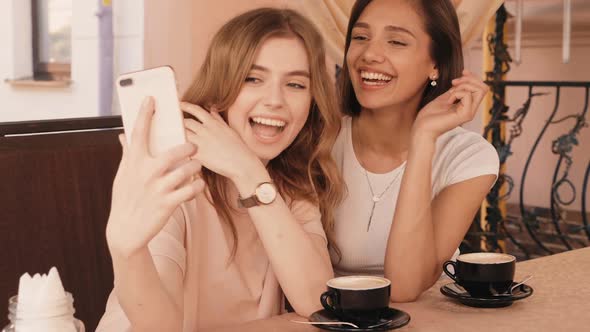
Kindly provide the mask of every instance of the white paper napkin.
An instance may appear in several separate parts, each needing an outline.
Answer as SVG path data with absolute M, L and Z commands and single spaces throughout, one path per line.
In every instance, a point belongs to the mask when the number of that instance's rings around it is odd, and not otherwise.
M 27 273 L 23 274 L 19 280 L 18 301 L 17 318 L 15 326 L 16 332 L 76 332 L 76 328 L 74 324 L 73 315 L 71 311 L 72 306 L 68 299 L 56 267 L 52 267 L 47 275 L 42 275 L 36 274 L 32 277 Z M 42 320 L 37 317 L 44 317 Z

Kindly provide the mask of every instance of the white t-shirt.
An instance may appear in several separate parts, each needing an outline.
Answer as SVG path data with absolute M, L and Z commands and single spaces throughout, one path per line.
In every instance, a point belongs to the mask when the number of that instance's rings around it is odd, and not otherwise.
M 342 202 L 335 212 L 334 240 L 341 252 L 341 260 L 337 261 L 333 255 L 333 262 L 336 275 L 364 274 L 383 275 L 386 246 L 400 188 L 401 180 L 405 167 L 405 162 L 397 168 L 385 174 L 377 174 L 366 171 L 375 196 L 385 192 L 374 208 L 371 224 L 367 230 L 373 203 L 371 191 L 363 168 L 357 159 L 352 144 L 351 126 L 352 118 L 347 116 L 343 118 L 342 127 L 333 149 L 332 154 L 344 178 L 347 188 L 347 193 Z M 479 134 L 457 127 L 440 136 L 437 140 L 432 170 L 432 199 L 447 186 L 483 175 L 491 174 L 498 175 L 499 161 L 495 148 Z M 458 249 L 454 256 L 458 255 Z

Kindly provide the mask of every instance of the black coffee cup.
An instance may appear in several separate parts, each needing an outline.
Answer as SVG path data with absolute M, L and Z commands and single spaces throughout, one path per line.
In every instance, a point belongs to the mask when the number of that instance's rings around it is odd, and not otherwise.
M 477 252 L 461 255 L 457 257 L 457 261 L 448 261 L 444 263 L 443 268 L 444 272 L 457 283 L 461 286 L 473 297 L 489 297 L 501 294 L 508 294 L 514 278 L 516 257 L 508 254 L 498 253 Z M 455 273 L 451 273 L 448 268 L 452 264 Z
M 371 276 L 348 276 L 330 279 L 327 283 L 328 290 L 321 295 L 321 302 L 324 308 L 339 319 L 343 321 L 354 323 L 361 326 L 369 325 L 380 320 L 382 314 L 389 306 L 390 296 L 391 292 L 390 288 L 391 282 L 386 278 Z

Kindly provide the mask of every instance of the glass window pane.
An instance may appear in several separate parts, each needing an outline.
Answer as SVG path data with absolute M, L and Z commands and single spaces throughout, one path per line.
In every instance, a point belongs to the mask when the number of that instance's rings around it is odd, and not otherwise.
M 72 7 L 72 0 L 36 0 L 37 2 L 38 61 L 42 63 L 52 63 L 69 64 L 71 59 L 71 29 Z

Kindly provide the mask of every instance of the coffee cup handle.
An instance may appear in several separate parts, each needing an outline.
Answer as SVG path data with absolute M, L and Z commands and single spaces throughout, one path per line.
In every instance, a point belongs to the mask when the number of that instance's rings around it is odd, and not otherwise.
M 320 300 L 323 307 L 327 310 L 331 312 L 337 311 L 336 310 L 336 309 L 333 305 L 334 301 L 334 297 L 337 297 L 338 295 L 337 293 L 331 290 L 328 290 L 322 294 Z M 328 303 L 328 299 L 329 299 L 332 304 Z
M 446 275 L 448 276 L 456 282 L 458 282 L 458 279 L 456 275 L 455 274 L 457 270 L 457 266 L 456 262 L 452 261 L 448 260 L 450 261 L 446 261 L 443 265 L 443 269 Z M 448 270 L 448 266 L 451 265 L 452 265 L 454 269 L 454 273 L 452 273 Z

